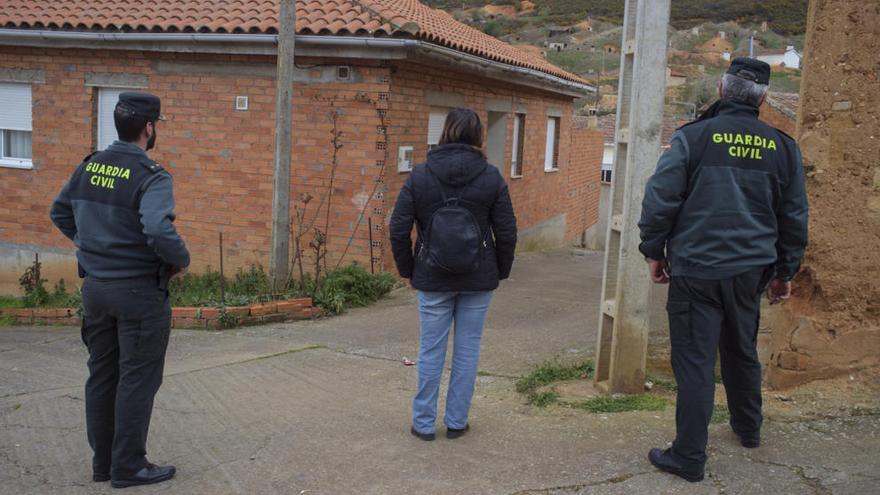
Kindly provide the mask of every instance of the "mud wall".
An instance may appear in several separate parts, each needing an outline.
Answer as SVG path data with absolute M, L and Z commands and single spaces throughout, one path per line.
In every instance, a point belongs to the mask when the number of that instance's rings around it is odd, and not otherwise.
M 804 159 L 811 210 L 810 241 L 802 272 L 795 281 L 795 295 L 776 315 L 771 342 L 771 355 L 767 378 L 772 387 L 787 387 L 811 380 L 833 376 L 880 363 L 880 196 L 880 123 L 877 110 L 880 105 L 880 2 L 859 0 L 810 0 L 806 54 L 797 131 Z

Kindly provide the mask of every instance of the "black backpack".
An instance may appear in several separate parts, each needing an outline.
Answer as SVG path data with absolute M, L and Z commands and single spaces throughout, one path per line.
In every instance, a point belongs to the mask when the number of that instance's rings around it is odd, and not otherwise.
M 456 275 L 468 274 L 479 270 L 484 250 L 487 246 L 490 229 L 484 235 L 474 214 L 461 203 L 465 202 L 461 197 L 470 184 L 466 184 L 455 197 L 448 197 L 443 185 L 428 167 L 428 174 L 434 177 L 439 186 L 442 197 L 442 204 L 431 216 L 427 223 L 427 230 L 418 225 L 421 244 L 418 254 L 419 260 L 430 268 Z

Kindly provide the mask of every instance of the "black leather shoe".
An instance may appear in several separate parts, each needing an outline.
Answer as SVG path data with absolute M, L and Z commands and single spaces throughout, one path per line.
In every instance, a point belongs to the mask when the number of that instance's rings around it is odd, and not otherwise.
M 175 466 L 158 466 L 153 464 L 149 464 L 130 477 L 126 478 L 116 479 L 111 480 L 111 486 L 115 488 L 124 488 L 134 486 L 154 484 L 171 479 L 175 475 L 176 471 Z
M 109 473 L 93 473 L 93 482 L 104 482 L 108 481 L 112 478 L 111 477 Z
M 760 433 L 742 434 L 734 430 L 734 432 L 740 439 L 741 444 L 743 447 L 751 449 L 760 447 Z
M 698 482 L 704 480 L 704 472 L 701 468 L 699 471 L 688 470 L 679 462 L 674 459 L 668 449 L 664 450 L 656 448 L 650 450 L 648 457 L 652 465 L 663 471 L 680 477 L 690 482 Z
M 416 431 L 414 427 L 411 427 L 411 434 L 424 441 L 434 441 L 436 436 L 435 433 L 421 433 L 417 431 Z
M 469 431 L 469 424 L 466 424 L 464 428 L 460 429 L 456 429 L 447 427 L 446 436 L 449 439 L 456 439 L 462 436 Z
M 753 437 L 741 436 L 740 439 L 742 446 L 746 448 L 752 449 L 760 447 L 760 437 Z

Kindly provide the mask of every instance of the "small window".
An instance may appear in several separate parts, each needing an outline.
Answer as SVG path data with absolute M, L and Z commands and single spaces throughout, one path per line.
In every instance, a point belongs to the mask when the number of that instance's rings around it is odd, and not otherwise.
M 603 160 L 601 166 L 601 175 L 600 180 L 604 183 L 611 183 L 614 157 L 614 146 L 612 144 L 604 146 Z
M 516 113 L 514 121 L 511 171 L 511 177 L 522 177 L 523 173 L 524 150 L 525 136 L 525 121 L 526 115 L 521 113 Z
M 431 107 L 429 115 L 427 142 L 429 150 L 431 150 L 439 144 L 445 124 L 445 122 L 449 109 L 441 107 Z
M 559 117 L 549 117 L 547 123 L 547 131 L 545 153 L 545 172 L 549 172 L 558 170 L 559 149 L 560 119 Z
M 116 132 L 116 123 L 113 119 L 113 111 L 116 110 L 116 104 L 119 100 L 119 95 L 129 90 L 117 88 L 98 88 L 98 150 L 104 150 L 114 142 L 120 136 Z
M 490 111 L 488 114 L 487 129 L 486 150 L 487 160 L 494 166 L 500 166 L 504 161 L 506 151 L 508 122 L 507 113 Z
M 7 167 L 29 169 L 33 168 L 32 155 L 32 97 L 31 86 L 26 84 L 18 84 L 0 83 L 0 166 Z
M 398 173 L 404 173 L 411 172 L 413 167 L 413 146 L 400 146 L 398 149 Z

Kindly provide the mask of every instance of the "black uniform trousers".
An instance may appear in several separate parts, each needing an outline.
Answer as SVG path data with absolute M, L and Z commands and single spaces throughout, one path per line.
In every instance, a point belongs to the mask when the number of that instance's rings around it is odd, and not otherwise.
M 748 437 L 758 437 L 762 423 L 761 366 L 758 360 L 756 342 L 759 323 L 760 298 L 765 284 L 765 269 L 761 267 L 728 279 L 708 280 L 677 276 L 671 278 L 668 294 L 667 310 L 669 318 L 672 364 L 678 388 L 676 407 L 676 437 L 672 447 L 672 454 L 685 465 L 698 470 L 705 464 L 709 425 L 713 410 L 715 386 L 714 374 L 716 355 L 720 353 L 722 378 L 727 396 L 731 427 L 738 435 Z
M 109 474 L 115 479 L 128 477 L 146 466 L 146 443 L 154 397 L 162 382 L 165 357 L 171 326 L 171 308 L 167 291 L 160 288 L 156 277 L 124 280 L 100 280 L 87 277 L 82 288 L 83 310 L 82 338 L 89 351 L 88 367 L 90 374 L 85 387 L 86 414 L 88 439 L 94 453 L 93 466 L 94 473 Z

